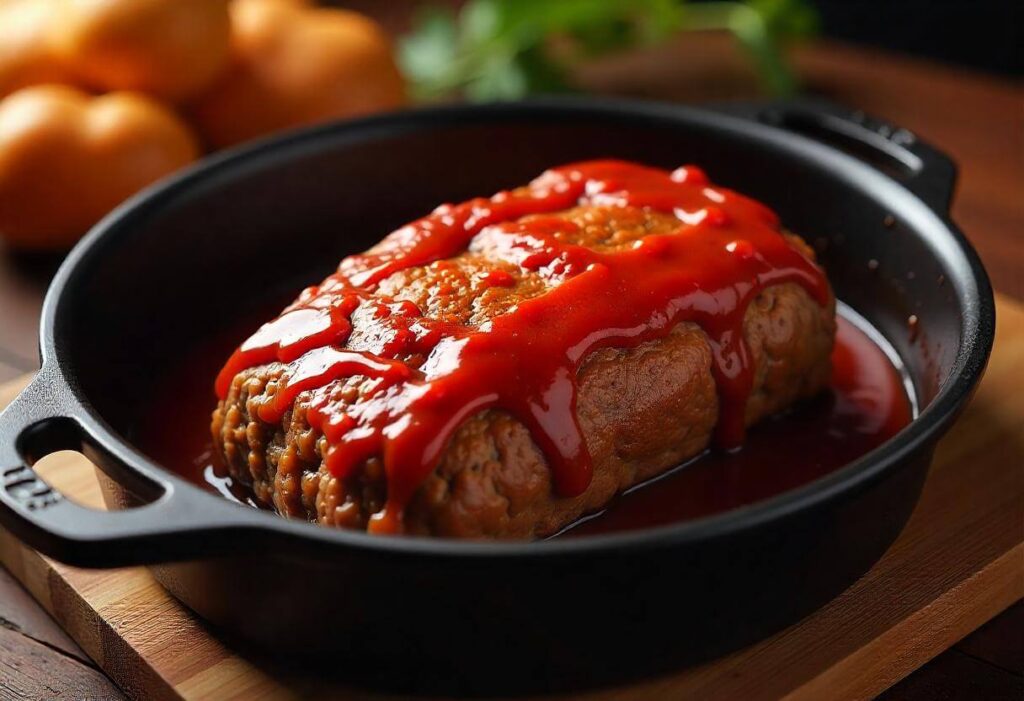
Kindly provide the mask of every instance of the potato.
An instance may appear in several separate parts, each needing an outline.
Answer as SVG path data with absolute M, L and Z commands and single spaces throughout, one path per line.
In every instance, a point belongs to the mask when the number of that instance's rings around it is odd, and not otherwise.
M 192 113 L 200 132 L 212 146 L 223 147 L 279 130 L 333 119 L 361 115 L 400 106 L 405 100 L 405 84 L 394 62 L 388 37 L 375 22 L 357 13 L 345 10 L 320 8 L 295 0 L 232 0 L 230 11 L 232 26 L 231 48 L 233 65 L 227 74 L 194 104 Z
M 34 249 L 60 249 L 69 247 L 107 212 L 143 187 L 195 160 L 200 153 L 194 136 L 175 114 L 153 99 L 136 93 L 118 92 L 96 97 L 66 86 L 45 85 L 23 89 L 0 101 L 0 235 L 15 247 Z
M 56 0 L 59 6 L 58 19 L 53 29 L 53 41 L 57 53 L 83 82 L 100 90 L 136 90 L 174 101 L 188 98 L 210 85 L 227 65 L 230 25 L 226 0 Z

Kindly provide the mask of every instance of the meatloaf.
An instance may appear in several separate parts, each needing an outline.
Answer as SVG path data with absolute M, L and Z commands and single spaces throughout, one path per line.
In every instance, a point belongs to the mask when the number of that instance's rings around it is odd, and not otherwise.
M 403 529 L 406 534 L 470 538 L 534 538 L 554 534 L 583 515 L 600 510 L 617 494 L 703 452 L 711 444 L 723 401 L 713 373 L 714 345 L 700 324 L 682 320 L 660 335 L 631 347 L 594 349 L 577 367 L 576 417 L 594 469 L 589 485 L 578 495 L 562 495 L 554 488 L 549 460 L 525 424 L 500 405 L 475 412 L 454 431 L 436 465 L 404 507 Z M 250 486 L 256 499 L 283 515 L 348 529 L 364 529 L 388 498 L 388 478 L 380 456 L 362 460 L 357 469 L 339 477 L 325 465 L 326 437 L 306 417 L 314 392 L 300 392 L 278 421 L 264 421 L 259 410 L 288 378 L 288 363 L 275 360 L 237 371 L 213 414 L 212 431 L 224 467 L 235 480 Z M 742 331 L 753 381 L 742 417 L 747 426 L 823 389 L 828 380 L 835 327 L 834 299 L 829 291 L 824 304 L 795 281 L 760 288 L 742 314 Z M 380 280 L 368 294 L 390 302 L 411 302 L 424 317 L 477 329 L 565 282 L 518 264 L 482 230 L 456 255 L 399 269 Z M 561 241 L 605 254 L 628 250 L 645 237 L 673 232 L 681 226 L 678 215 L 650 207 L 583 201 L 579 204 L 544 215 L 545 227 Z M 371 315 L 355 310 L 344 348 L 377 352 L 381 343 Z M 330 392 L 333 401 L 354 407 L 370 398 L 374 385 L 361 375 L 334 380 Z M 809 260 L 814 254 L 798 236 L 780 232 Z M 485 283 L 496 270 L 504 277 L 501 286 Z M 424 363 L 421 356 L 402 359 L 414 366 Z

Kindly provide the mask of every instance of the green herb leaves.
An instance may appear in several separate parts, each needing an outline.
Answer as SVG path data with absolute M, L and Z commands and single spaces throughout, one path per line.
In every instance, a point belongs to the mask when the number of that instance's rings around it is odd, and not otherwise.
M 778 39 L 814 32 L 817 17 L 804 0 L 751 0 L 747 2 L 682 2 L 678 0 L 471 0 L 457 14 L 449 8 L 429 6 L 419 13 L 414 30 L 400 41 L 399 60 L 418 100 L 440 99 L 459 94 L 476 101 L 516 99 L 530 93 L 572 90 L 569 67 L 588 58 L 663 41 L 683 30 L 726 30 L 734 34 L 756 63 L 767 89 L 781 95 L 792 91 L 795 83 L 777 48 Z

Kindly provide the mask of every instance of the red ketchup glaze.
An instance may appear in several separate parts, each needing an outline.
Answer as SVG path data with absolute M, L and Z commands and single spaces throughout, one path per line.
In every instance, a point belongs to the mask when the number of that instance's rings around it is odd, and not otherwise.
M 885 442 L 911 421 L 915 412 L 899 372 L 877 344 L 854 323 L 840 315 L 832 358 L 832 370 L 829 390 L 783 414 L 769 418 L 751 429 L 742 450 L 729 453 L 710 451 L 664 475 L 637 486 L 617 498 L 602 512 L 580 520 L 563 532 L 562 537 L 591 535 L 652 527 L 707 516 L 761 501 L 805 484 L 845 466 Z
M 434 468 L 451 436 L 465 419 L 486 408 L 502 408 L 524 423 L 547 458 L 559 496 L 579 495 L 591 483 L 592 465 L 575 413 L 577 368 L 592 351 L 602 347 L 629 347 L 667 334 L 675 324 L 689 320 L 703 327 L 711 342 L 721 410 L 715 438 L 717 446 L 731 450 L 743 444 L 745 407 L 753 376 L 741 328 L 747 305 L 766 286 L 788 282 L 800 283 L 819 304 L 827 304 L 831 293 L 822 271 L 781 234 L 777 216 L 760 203 L 712 184 L 692 165 L 670 172 L 619 161 L 593 161 L 550 169 L 524 189 L 443 207 L 393 233 L 371 251 L 344 259 L 335 274 L 305 292 L 276 319 L 266 324 L 238 348 L 218 375 L 215 390 L 224 399 L 234 375 L 243 369 L 277 360 L 288 364 L 273 400 L 259 408 L 262 420 L 277 422 L 301 391 L 314 393 L 306 418 L 327 437 L 326 467 L 342 479 L 372 456 L 383 459 L 388 491 L 385 508 L 371 519 L 370 532 L 401 532 L 404 507 Z M 379 283 L 393 273 L 457 255 L 478 236 L 484 236 L 512 262 L 559 283 L 553 289 L 478 327 L 440 322 L 423 316 L 414 305 L 372 295 Z M 675 215 L 680 223 L 675 233 L 645 236 L 627 250 L 600 252 L 558 241 L 553 232 L 567 224 L 540 216 L 525 222 L 516 221 L 527 215 L 540 215 L 584 205 L 645 207 Z M 370 309 L 377 336 L 387 339 L 377 354 L 344 350 L 354 312 Z M 357 374 L 376 380 L 370 398 L 347 406 L 330 399 L 331 382 Z M 492 272 L 496 286 L 515 284 L 511 278 Z M 402 361 L 415 356 L 427 358 L 417 369 Z
M 698 518 L 767 499 L 831 473 L 887 441 L 912 419 L 913 409 L 899 372 L 876 343 L 843 315 L 850 313 L 841 308 L 832 362 L 831 386 L 819 396 L 796 406 L 784 414 L 767 419 L 748 431 L 742 451 L 711 451 L 617 498 L 600 514 L 586 516 L 559 536 L 570 537 L 643 528 Z M 158 402 L 139 415 L 138 445 L 150 456 L 202 486 L 236 502 L 256 506 L 250 491 L 227 476 L 213 457 L 214 448 L 206 416 L 210 407 L 210 386 L 225 354 L 280 303 L 272 303 L 196 348 L 187 351 L 166 373 L 162 373 L 154 396 L 175 396 L 175 402 Z

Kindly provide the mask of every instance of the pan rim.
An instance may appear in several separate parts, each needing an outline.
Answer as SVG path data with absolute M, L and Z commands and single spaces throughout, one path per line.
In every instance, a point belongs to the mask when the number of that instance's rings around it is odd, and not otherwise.
M 55 276 L 45 298 L 40 329 L 40 348 L 44 368 L 52 366 L 67 383 L 78 404 L 72 414 L 87 426 L 95 439 L 134 471 L 223 510 L 225 528 L 241 526 L 308 544 L 373 554 L 484 559 L 502 558 L 527 559 L 620 553 L 711 540 L 771 523 L 822 505 L 871 484 L 937 440 L 970 397 L 986 365 L 994 337 L 995 309 L 991 284 L 975 250 L 945 212 L 938 213 L 904 185 L 859 160 L 809 138 L 751 120 L 703 108 L 617 98 L 545 97 L 510 103 L 429 107 L 297 130 L 218 153 L 131 198 L 98 223 L 69 254 Z M 494 121 L 575 117 L 647 120 L 686 127 L 712 129 L 789 152 L 796 157 L 832 166 L 846 177 L 901 203 L 901 217 L 914 219 L 915 236 L 926 230 L 930 247 L 943 249 L 942 261 L 958 273 L 949 281 L 963 310 L 961 339 L 948 379 L 918 417 L 887 442 L 845 466 L 807 484 L 753 504 L 691 520 L 642 530 L 565 539 L 523 542 L 466 541 L 406 536 L 381 537 L 286 519 L 272 513 L 253 510 L 257 517 L 236 518 L 237 506 L 194 485 L 149 458 L 107 424 L 76 381 L 76 371 L 65 366 L 68 351 L 59 345 L 65 297 L 99 254 L 182 192 L 263 160 L 299 153 L 325 139 L 362 140 L 381 134 Z

